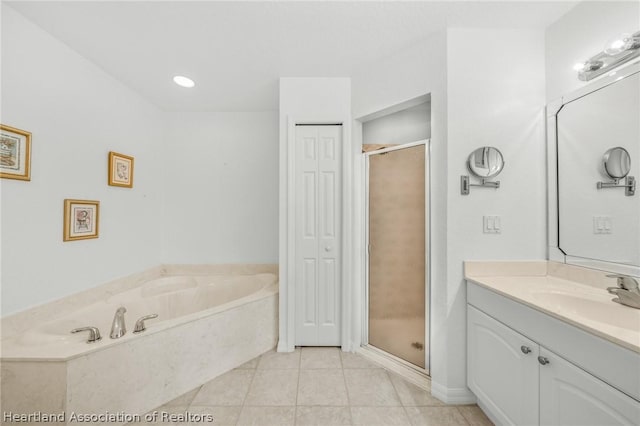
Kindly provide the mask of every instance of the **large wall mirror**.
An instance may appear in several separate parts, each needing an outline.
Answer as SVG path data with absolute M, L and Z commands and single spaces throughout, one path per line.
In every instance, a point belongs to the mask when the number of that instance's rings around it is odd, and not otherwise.
M 612 76 L 571 96 L 565 97 L 556 108 L 555 121 L 550 119 L 550 125 L 555 124 L 555 147 L 555 164 L 549 163 L 550 168 L 556 166 L 555 184 L 556 196 L 557 248 L 569 262 L 636 274 L 640 269 L 640 191 L 636 190 L 636 178 L 640 178 L 640 73 L 636 67 Z

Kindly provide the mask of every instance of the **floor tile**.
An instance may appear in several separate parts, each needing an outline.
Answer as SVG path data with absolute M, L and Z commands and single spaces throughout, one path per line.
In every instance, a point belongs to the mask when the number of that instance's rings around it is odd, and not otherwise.
M 309 406 L 298 406 L 296 412 L 296 426 L 343 426 L 352 425 L 349 407 L 331 407 Z
M 340 352 L 342 363 L 344 369 L 366 369 L 381 368 L 379 365 L 371 361 L 356 353 L 344 352 Z
M 255 376 L 249 390 L 247 397 L 245 401 L 245 405 L 258 406 L 292 406 L 296 405 L 296 397 L 298 381 L 298 374 L 299 370 L 283 370 L 256 370 Z
M 300 368 L 304 369 L 333 368 L 342 368 L 340 353 L 340 348 L 312 347 L 304 347 L 301 351 L 301 357 Z
M 418 426 L 469 426 L 465 419 L 456 407 L 405 407 L 411 423 L 411 425 Z
M 430 391 L 425 390 L 405 380 L 401 377 L 393 373 L 389 373 L 391 381 L 401 401 L 402 405 L 407 406 L 443 406 L 445 404 L 436 398 L 432 396 Z
M 237 425 L 240 426 L 246 426 L 250 425 L 261 426 L 281 426 L 294 425 L 295 419 L 295 407 L 249 407 L 245 406 L 242 410 Z
M 233 370 L 203 385 L 191 403 L 191 405 L 198 406 L 241 406 L 244 401 L 256 370 L 239 370 Z
M 319 405 L 330 406 L 345 406 L 349 405 L 345 383 L 342 369 L 312 369 L 310 370 L 300 370 L 300 374 L 298 387 L 297 404 L 302 405 L 315 406 Z
M 399 406 L 401 405 L 393 386 L 385 370 L 381 369 L 344 369 L 344 373 L 350 404 L 353 406 Z
M 187 410 L 194 415 L 202 415 L 209 414 L 213 417 L 214 421 L 210 422 L 205 419 L 201 421 L 195 421 L 188 423 L 183 423 L 182 426 L 202 426 L 206 425 L 225 426 L 235 426 L 239 418 L 242 407 L 238 406 L 220 406 L 216 407 L 204 406 L 192 406 Z
M 257 369 L 299 369 L 301 350 L 296 348 L 294 352 L 286 353 L 280 353 L 272 351 L 266 353 L 261 356 L 258 365 Z
M 472 426 L 493 426 L 493 423 L 477 405 L 472 405 L 470 406 L 459 406 L 457 407 L 460 412 L 468 423 Z
M 200 387 L 197 388 L 192 390 L 188 392 L 165 404 L 167 406 L 186 406 L 190 405 L 200 388 Z
M 354 425 L 364 425 L 368 426 L 381 425 L 387 426 L 396 425 L 410 425 L 409 419 L 406 414 L 404 408 L 400 407 L 351 407 L 351 413 Z

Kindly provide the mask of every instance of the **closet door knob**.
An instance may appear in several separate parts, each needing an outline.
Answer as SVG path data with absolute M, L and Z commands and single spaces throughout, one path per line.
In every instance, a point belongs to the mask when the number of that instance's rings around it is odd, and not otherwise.
M 326 252 L 330 252 L 332 249 L 332 247 L 330 246 L 326 246 L 325 249 Z
M 538 360 L 541 365 L 546 365 L 550 363 L 550 362 L 547 357 L 538 356 Z
M 521 349 L 522 353 L 527 354 L 529 354 L 531 352 L 531 348 L 528 347 L 523 345 L 520 349 Z

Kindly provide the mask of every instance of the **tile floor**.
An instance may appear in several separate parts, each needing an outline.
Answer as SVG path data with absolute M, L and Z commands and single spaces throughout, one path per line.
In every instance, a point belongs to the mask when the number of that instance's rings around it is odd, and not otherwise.
M 278 353 L 270 351 L 157 409 L 177 413 L 187 411 L 194 414 L 212 414 L 215 419 L 214 423 L 197 423 L 201 425 L 258 425 L 262 426 L 299 425 L 371 425 L 483 426 L 492 424 L 477 406 L 447 406 L 416 386 L 356 354 L 342 352 L 337 348 L 309 348 L 305 347 L 292 353 Z

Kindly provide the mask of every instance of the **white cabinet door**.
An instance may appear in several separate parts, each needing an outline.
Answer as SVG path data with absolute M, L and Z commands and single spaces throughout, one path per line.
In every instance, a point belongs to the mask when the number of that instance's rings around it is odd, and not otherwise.
M 482 404 L 499 424 L 510 425 L 538 425 L 538 345 L 511 329 L 469 305 L 467 313 L 467 357 L 468 361 L 467 376 L 467 384 Z
M 295 344 L 303 346 L 340 346 L 341 284 L 342 181 L 342 126 L 296 126 L 295 193 L 296 206 L 295 213 L 296 234 L 295 232 L 296 328 Z
M 540 348 L 540 356 L 544 358 L 540 367 L 540 425 L 577 426 L 640 425 L 640 403 L 550 351 Z

